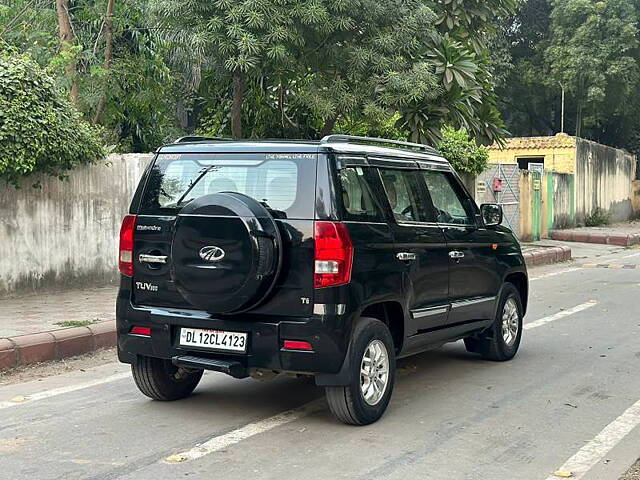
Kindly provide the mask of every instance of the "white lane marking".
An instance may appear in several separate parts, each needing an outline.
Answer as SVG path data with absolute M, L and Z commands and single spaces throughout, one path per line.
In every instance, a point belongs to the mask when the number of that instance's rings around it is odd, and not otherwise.
M 78 384 L 57 388 L 19 397 L 19 401 L 4 401 L 0 402 L 0 409 L 3 409 L 32 403 L 32 402 L 49 398 L 59 395 L 76 391 L 96 386 L 115 381 L 131 377 L 131 372 L 123 372 L 121 373 L 115 374 L 102 378 Z
M 618 258 L 622 259 L 631 258 L 635 257 L 640 256 L 640 252 L 636 252 L 638 253 L 635 253 L 627 255 Z
M 571 479 L 579 479 L 601 460 L 605 455 L 636 427 L 640 424 L 640 400 L 630 407 L 621 415 L 608 425 L 593 439 L 586 444 L 574 455 L 566 461 L 557 471 L 572 473 Z M 546 480 L 558 480 L 557 476 L 550 474 Z
M 523 328 L 526 330 L 536 328 L 565 317 L 585 310 L 594 306 L 597 305 L 597 301 L 593 300 L 589 301 L 569 309 L 563 310 L 557 313 L 525 324 Z
M 325 403 L 323 399 L 319 399 L 308 403 L 300 407 L 286 411 L 263 420 L 248 424 L 237 429 L 220 436 L 213 437 L 204 443 L 197 446 L 187 451 L 172 455 L 164 459 L 165 463 L 178 463 L 190 460 L 194 460 L 223 449 L 256 435 L 297 420 L 310 414 L 324 409 Z
M 532 281 L 555 276 L 562 274 L 579 270 L 583 270 L 582 269 L 581 267 L 572 267 L 570 268 L 564 269 L 559 271 L 547 273 L 548 274 L 543 274 L 539 276 L 530 278 L 529 280 Z

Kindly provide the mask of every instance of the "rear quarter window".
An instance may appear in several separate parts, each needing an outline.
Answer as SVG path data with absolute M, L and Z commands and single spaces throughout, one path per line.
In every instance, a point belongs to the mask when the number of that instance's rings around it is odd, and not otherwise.
M 283 218 L 314 218 L 314 195 L 309 195 L 315 188 L 316 155 L 283 154 L 281 159 L 277 154 L 164 154 L 160 153 L 149 173 L 141 205 L 141 214 L 170 214 L 178 212 L 182 207 L 194 199 L 202 196 L 220 192 L 238 192 L 254 198 L 273 212 L 275 216 Z
M 338 174 L 340 185 L 341 198 L 344 212 L 343 215 L 344 220 L 357 221 L 382 222 L 383 220 L 380 207 L 376 201 L 371 189 L 370 182 L 372 181 L 370 169 L 356 167 L 341 169 Z

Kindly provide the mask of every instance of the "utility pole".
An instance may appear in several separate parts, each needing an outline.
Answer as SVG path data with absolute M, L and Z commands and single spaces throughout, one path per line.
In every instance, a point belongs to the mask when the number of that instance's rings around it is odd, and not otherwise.
M 564 126 L 565 106 L 565 90 L 564 85 L 560 82 L 561 90 L 561 129 L 560 133 L 564 133 Z

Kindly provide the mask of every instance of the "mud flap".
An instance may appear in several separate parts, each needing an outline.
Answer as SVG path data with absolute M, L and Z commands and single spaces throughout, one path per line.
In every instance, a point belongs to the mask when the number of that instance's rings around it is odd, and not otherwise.
M 350 342 L 341 368 L 337 373 L 333 374 L 319 373 L 315 375 L 315 382 L 318 387 L 340 386 L 345 386 L 351 383 L 350 375 L 352 342 Z

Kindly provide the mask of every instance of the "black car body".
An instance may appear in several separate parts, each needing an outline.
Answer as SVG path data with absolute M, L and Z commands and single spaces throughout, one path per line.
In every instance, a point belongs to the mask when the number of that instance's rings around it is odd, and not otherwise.
M 331 135 L 320 142 L 261 141 L 257 142 L 206 141 L 180 142 L 160 148 L 140 182 L 122 227 L 120 260 L 121 280 L 117 303 L 118 353 L 121 361 L 134 365 L 141 357 L 158 359 L 189 372 L 202 369 L 216 370 L 238 377 L 285 372 L 314 375 L 318 386 L 343 387 L 353 380 L 350 350 L 355 323 L 362 318 L 377 319 L 389 329 L 396 359 L 466 337 L 468 349 L 484 353 L 481 343 L 497 320 L 505 287 L 517 291 L 520 321 L 526 310 L 528 290 L 527 272 L 518 242 L 510 230 L 500 225 L 501 210 L 491 205 L 479 209 L 448 162 L 431 148 L 407 144 L 395 149 L 364 139 Z M 189 335 L 205 336 L 188 345 Z

